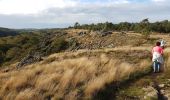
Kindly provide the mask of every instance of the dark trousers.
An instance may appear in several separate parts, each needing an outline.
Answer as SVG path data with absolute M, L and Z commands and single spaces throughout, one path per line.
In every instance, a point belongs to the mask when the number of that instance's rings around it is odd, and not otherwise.
M 156 72 L 160 72 L 161 63 L 156 61 L 154 61 L 153 64 L 153 71 Z

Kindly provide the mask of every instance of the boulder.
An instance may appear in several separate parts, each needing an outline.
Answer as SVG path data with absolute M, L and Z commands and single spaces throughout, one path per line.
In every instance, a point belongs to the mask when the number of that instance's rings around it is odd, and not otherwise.
M 127 33 L 123 31 L 122 30 L 121 34 L 124 35 Z
M 165 84 L 160 84 L 159 86 L 160 88 L 164 88 L 165 86 Z
M 85 31 L 83 32 L 84 31 L 77 33 L 79 36 L 86 35 L 87 33 Z
M 150 85 L 149 87 L 143 88 L 143 89 L 145 93 L 144 100 L 153 100 L 151 99 L 157 100 L 158 98 L 157 93 L 158 95 L 158 91 L 152 87 Z
M 106 36 L 113 33 L 111 32 L 113 31 L 110 31 L 106 32 L 100 32 L 100 34 L 102 37 Z

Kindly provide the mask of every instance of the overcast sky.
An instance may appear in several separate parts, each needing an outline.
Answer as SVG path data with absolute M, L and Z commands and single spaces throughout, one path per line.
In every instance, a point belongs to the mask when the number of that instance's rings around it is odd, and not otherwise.
M 138 22 L 145 18 L 149 18 L 150 21 L 159 21 L 167 19 L 170 20 L 170 0 L 0 0 L 0 27 L 17 28 L 48 28 L 69 27 L 67 26 L 72 25 L 76 22 L 79 22 L 80 24 L 91 23 L 105 22 L 107 21 L 115 23 L 127 21 L 130 22 Z

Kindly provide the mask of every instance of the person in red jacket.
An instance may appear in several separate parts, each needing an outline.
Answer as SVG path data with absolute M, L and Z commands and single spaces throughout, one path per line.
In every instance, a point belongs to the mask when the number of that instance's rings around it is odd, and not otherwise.
M 153 71 L 156 72 L 160 72 L 160 68 L 162 64 L 163 66 L 163 61 L 164 63 L 163 58 L 163 50 L 160 45 L 162 44 L 159 42 L 157 42 L 156 45 L 152 50 L 152 55 L 153 67 Z

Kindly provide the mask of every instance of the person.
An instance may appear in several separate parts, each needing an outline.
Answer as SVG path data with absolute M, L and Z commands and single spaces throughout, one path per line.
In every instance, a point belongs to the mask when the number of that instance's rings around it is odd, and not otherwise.
M 156 72 L 160 72 L 160 69 L 162 68 L 160 68 L 164 61 L 163 60 L 163 50 L 160 45 L 162 44 L 160 42 L 156 42 L 156 46 L 152 49 L 152 55 L 153 67 L 153 71 Z

